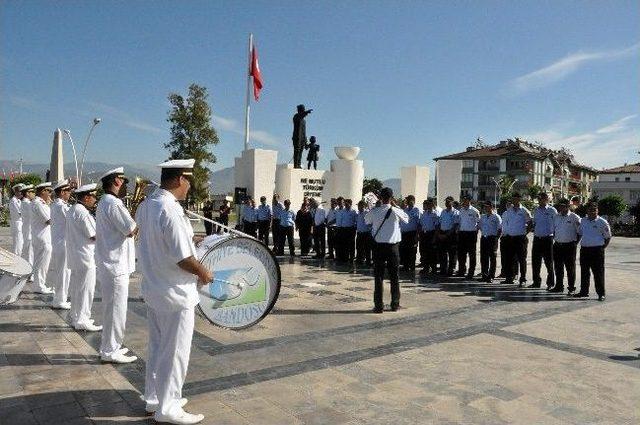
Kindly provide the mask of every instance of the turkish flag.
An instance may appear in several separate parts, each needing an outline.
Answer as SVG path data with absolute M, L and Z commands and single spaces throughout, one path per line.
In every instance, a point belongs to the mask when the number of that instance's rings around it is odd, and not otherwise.
M 254 97 L 257 102 L 259 99 L 260 92 L 263 87 L 263 82 L 258 61 L 258 55 L 255 46 L 252 46 L 251 59 L 251 66 L 249 75 L 253 77 L 253 85 Z

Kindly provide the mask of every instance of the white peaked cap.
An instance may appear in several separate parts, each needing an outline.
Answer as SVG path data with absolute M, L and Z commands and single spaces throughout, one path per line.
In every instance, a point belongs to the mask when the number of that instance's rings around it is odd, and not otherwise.
M 49 187 L 53 186 L 52 185 L 51 182 L 46 182 L 39 184 L 34 188 L 39 189 Z
M 83 185 L 75 190 L 75 193 L 78 194 L 83 193 L 96 191 L 97 189 L 97 184 L 95 183 L 89 183 L 91 184 L 87 184 Z
M 163 169 L 192 169 L 195 163 L 195 159 L 176 159 L 172 160 L 169 160 L 165 162 L 157 165 Z
M 22 189 L 25 185 L 23 183 L 19 183 L 15 185 L 11 188 L 14 190 L 19 189 L 17 190 L 22 190 Z
M 55 190 L 62 188 L 66 186 L 69 186 L 69 180 L 67 179 L 63 179 L 65 180 L 60 180 L 54 183 L 53 188 Z
M 23 185 L 21 189 L 19 190 L 23 191 L 31 189 L 32 189 L 35 187 L 31 184 L 27 185 Z
M 118 167 L 104 173 L 100 178 L 100 180 L 101 180 L 109 176 L 114 174 L 123 175 L 124 173 L 124 167 Z

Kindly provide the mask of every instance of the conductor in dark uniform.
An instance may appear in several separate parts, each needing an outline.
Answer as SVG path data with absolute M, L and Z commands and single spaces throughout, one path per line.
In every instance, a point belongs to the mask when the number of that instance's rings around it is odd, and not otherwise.
M 304 150 L 308 143 L 306 135 L 306 126 L 305 117 L 312 112 L 312 109 L 306 110 L 304 105 L 301 104 L 297 106 L 297 112 L 293 117 L 293 132 L 292 139 L 294 151 L 294 168 L 300 169 L 303 150 Z
M 313 163 L 314 170 L 317 170 L 317 162 L 319 157 L 319 153 L 320 147 L 316 142 L 316 137 L 311 135 L 307 148 L 309 151 L 307 155 L 307 168 L 310 169 Z

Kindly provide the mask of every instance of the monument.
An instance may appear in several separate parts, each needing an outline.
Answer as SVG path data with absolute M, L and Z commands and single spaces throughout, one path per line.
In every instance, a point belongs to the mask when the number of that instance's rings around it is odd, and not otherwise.
M 49 169 L 49 181 L 54 182 L 64 179 L 63 145 L 62 133 L 59 128 L 54 131 L 53 145 L 52 143 L 51 161 Z
M 308 141 L 306 135 L 306 124 L 305 117 L 313 111 L 313 109 L 306 110 L 304 105 L 297 105 L 297 112 L 293 117 L 293 129 L 292 140 L 294 152 L 293 158 L 294 168 L 299 169 L 301 168 L 302 153 L 307 146 Z
M 259 200 L 261 196 L 266 196 L 269 201 L 269 203 L 274 192 L 275 184 L 277 157 L 277 151 L 261 149 L 250 149 L 242 151 L 240 158 L 235 158 L 234 174 L 235 188 L 246 188 L 246 194 L 256 200 Z
M 406 166 L 401 168 L 401 193 L 404 197 L 410 194 L 415 195 L 416 203 L 421 205 L 422 201 L 426 200 L 428 195 L 429 175 L 429 167 L 425 166 Z
M 437 202 L 439 206 L 443 207 L 447 196 L 451 196 L 457 199 L 460 197 L 461 187 L 462 160 L 438 160 L 436 163 L 436 188 Z

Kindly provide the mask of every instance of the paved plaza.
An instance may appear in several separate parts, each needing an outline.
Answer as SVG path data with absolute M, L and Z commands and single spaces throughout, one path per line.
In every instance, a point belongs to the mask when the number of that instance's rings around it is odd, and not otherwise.
M 358 270 L 315 260 L 285 258 L 281 261 L 283 288 L 273 312 L 256 326 L 239 332 L 217 328 L 198 316 L 185 392 L 188 411 L 205 414 L 205 424 L 470 424 L 533 423 L 585 424 L 589 423 L 640 424 L 640 239 L 614 238 L 607 252 L 607 299 L 603 304 L 594 299 L 578 300 L 540 290 L 466 281 L 460 278 L 434 280 L 421 277 L 401 276 L 403 310 L 371 315 L 373 280 L 371 270 Z M 68 326 L 67 312 L 50 310 L 46 304 L 48 297 L 26 292 L 16 304 L 0 308 L 0 424 L 62 424 L 153 423 L 139 398 L 144 385 L 144 360 L 128 365 L 101 364 L 97 351 L 101 333 L 76 332 Z M 147 335 L 144 303 L 140 298 L 139 275 L 131 283 L 126 347 L 145 360 Z M 93 310 L 97 325 L 102 321 L 99 285 Z M 0 245 L 9 248 L 9 229 L 1 228 Z M 389 303 L 388 285 L 384 299 Z

